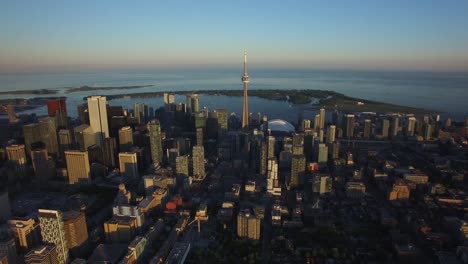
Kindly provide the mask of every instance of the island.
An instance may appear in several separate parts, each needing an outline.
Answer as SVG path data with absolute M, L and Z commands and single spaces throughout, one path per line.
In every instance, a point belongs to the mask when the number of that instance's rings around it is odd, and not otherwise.
M 15 94 L 29 95 L 27 94 L 35 95 L 45 95 L 63 93 L 61 92 L 69 93 L 86 91 L 107 90 L 122 90 L 135 89 L 155 86 L 151 84 L 146 84 L 144 85 L 121 86 L 90 86 L 86 85 L 78 87 L 65 87 L 62 89 L 44 89 L 26 90 L 4 91 L 0 91 L 0 95 Z

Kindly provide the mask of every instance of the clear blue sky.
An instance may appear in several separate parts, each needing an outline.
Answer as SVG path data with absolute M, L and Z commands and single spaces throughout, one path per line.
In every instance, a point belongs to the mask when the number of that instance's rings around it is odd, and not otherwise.
M 179 1 L 175 0 L 121 1 L 82 0 L 78 1 L 18 0 L 11 1 L 5 0 L 0 4 L 0 72 L 87 69 L 94 69 L 209 66 L 230 66 L 239 65 L 244 47 L 248 50 L 250 64 L 260 66 L 329 68 L 468 71 L 468 0 L 400 0 L 284 1 L 238 1 Z

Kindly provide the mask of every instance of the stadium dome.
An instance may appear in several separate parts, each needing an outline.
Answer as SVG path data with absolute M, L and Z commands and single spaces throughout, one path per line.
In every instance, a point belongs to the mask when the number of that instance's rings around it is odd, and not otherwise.
M 281 119 L 275 119 L 268 121 L 268 130 L 269 128 L 272 132 L 272 133 L 276 132 L 277 133 L 285 133 L 287 134 L 292 133 L 295 131 L 295 127 L 293 125 L 286 121 Z

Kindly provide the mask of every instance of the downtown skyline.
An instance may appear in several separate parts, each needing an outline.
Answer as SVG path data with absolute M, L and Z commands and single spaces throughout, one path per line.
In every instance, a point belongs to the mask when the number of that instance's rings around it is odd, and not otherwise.
M 256 67 L 339 69 L 358 69 L 468 72 L 468 35 L 465 30 L 468 20 L 465 15 L 468 8 L 468 3 L 461 1 L 413 1 L 409 3 L 402 1 L 362 1 L 358 3 L 322 2 L 311 3 L 296 1 L 287 5 L 261 1 L 254 3 L 243 2 L 221 3 L 216 1 L 165 3 L 140 2 L 137 6 L 122 2 L 66 2 L 43 1 L 39 3 L 31 1 L 4 3 L 0 16 L 0 28 L 4 36 L 0 42 L 0 73 L 43 72 L 57 73 L 90 70 L 185 68 L 212 67 L 234 67 L 240 56 L 242 49 L 246 48 L 250 55 L 250 64 Z

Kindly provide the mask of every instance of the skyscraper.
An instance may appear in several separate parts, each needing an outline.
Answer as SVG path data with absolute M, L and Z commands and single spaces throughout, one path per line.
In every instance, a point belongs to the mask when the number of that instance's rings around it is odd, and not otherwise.
M 40 223 L 42 237 L 44 242 L 53 244 L 57 247 L 58 259 L 58 263 L 63 264 L 68 262 L 68 250 L 67 243 L 62 216 L 61 212 L 56 210 L 38 209 L 38 216 Z
M 55 264 L 56 263 L 65 263 L 60 260 L 59 257 L 58 253 L 57 246 L 53 244 L 50 244 L 46 245 L 41 245 L 35 248 L 30 251 L 24 256 L 24 260 L 26 264 L 47 263 Z
M 326 109 L 322 108 L 320 110 L 320 124 L 319 128 L 321 129 L 325 129 L 325 110 Z
M 28 156 L 29 155 L 30 155 L 31 150 L 38 147 L 42 147 L 40 127 L 38 123 L 31 123 L 33 124 L 28 124 L 23 126 L 23 131 L 25 143 L 25 150 Z
M 346 117 L 346 130 L 345 128 L 346 134 L 344 135 L 348 138 L 350 138 L 354 137 L 354 120 L 355 116 L 352 114 L 347 114 Z
M 407 131 L 406 129 L 407 134 L 405 135 L 410 136 L 414 136 L 415 130 L 416 118 L 414 117 L 410 117 L 408 118 L 407 127 Z
M 39 224 L 32 218 L 27 218 L 23 219 L 19 218 L 14 218 L 8 221 L 10 229 L 13 233 L 15 237 L 16 243 L 22 253 L 25 253 L 37 246 L 41 241 L 40 231 Z
M 388 119 L 384 119 L 382 125 L 382 137 L 387 138 L 388 138 L 389 134 L 389 131 L 390 123 Z
M 139 125 L 141 120 L 140 111 L 140 105 L 138 103 L 134 103 L 134 116 L 137 120 L 137 121 Z
M 109 137 L 104 139 L 104 142 L 102 148 L 101 146 L 102 152 L 102 160 L 104 165 L 109 167 L 112 168 L 116 167 L 117 149 L 116 139 L 113 137 Z
M 394 116 L 392 119 L 391 134 L 392 137 L 394 137 L 398 135 L 399 127 L 399 120 L 398 116 Z
M 88 147 L 89 147 L 96 144 L 96 137 L 93 130 L 89 125 L 83 124 L 74 128 L 74 133 L 75 141 L 77 149 L 78 149 L 82 151 L 87 151 Z
M 367 139 L 369 139 L 371 135 L 372 125 L 372 124 L 370 119 L 366 119 L 364 122 L 364 130 L 363 137 Z
M 323 194 L 331 192 L 332 188 L 332 178 L 328 175 L 315 175 L 313 182 L 313 192 L 316 193 Z
M 155 119 L 151 120 L 148 124 L 148 128 L 150 141 L 151 155 L 154 166 L 158 166 L 162 161 L 163 152 L 162 149 L 162 144 L 161 129 L 159 120 Z
M 55 117 L 57 127 L 62 128 L 66 128 L 67 126 L 68 121 L 66 105 L 66 98 L 57 98 L 59 99 L 55 99 L 47 100 L 48 116 L 51 117 Z
M 50 117 L 45 117 L 40 119 L 39 120 L 39 124 L 40 130 L 41 140 L 45 145 L 46 150 L 47 149 L 48 153 L 52 155 L 53 156 L 57 156 L 58 152 L 57 131 L 55 121 L 55 119 Z
M 121 152 L 120 154 L 119 152 L 119 157 L 120 171 L 121 175 L 126 176 L 124 177 L 134 178 L 138 177 L 138 175 L 137 154 L 134 152 Z
M 328 160 L 328 146 L 325 144 L 321 143 L 320 145 L 319 143 L 318 149 L 317 162 L 322 163 L 326 163 Z
M 88 153 L 87 151 L 65 151 L 66 165 L 67 163 L 68 180 L 69 184 L 82 183 L 86 183 L 90 182 L 90 169 Z
M 6 147 L 7 157 L 10 162 L 14 167 L 15 171 L 18 175 L 20 177 L 24 177 L 25 175 L 26 156 L 25 149 L 25 145 L 21 144 L 19 145 L 11 145 Z
M 328 127 L 327 134 L 327 140 L 326 142 L 330 144 L 334 142 L 335 140 L 336 127 L 335 125 L 331 125 Z
M 275 152 L 276 138 L 272 136 L 268 136 L 268 150 L 267 148 L 268 153 L 267 158 L 270 158 L 275 157 Z
M 60 129 L 58 133 L 58 137 L 59 151 L 61 157 L 64 157 L 64 151 L 71 149 L 73 142 L 71 131 L 68 129 Z
M 88 234 L 85 214 L 81 212 L 73 211 L 68 211 L 63 213 L 63 218 L 65 235 L 67 242 L 67 247 L 74 258 L 85 257 L 88 245 Z
M 205 177 L 205 173 L 204 154 L 204 147 L 202 146 L 194 146 L 192 151 L 193 169 L 193 175 L 196 177 L 204 178 Z
M 107 105 L 106 97 L 98 96 L 92 96 L 87 98 L 90 123 L 90 125 L 95 135 L 96 140 L 96 144 L 100 146 L 104 140 L 104 138 L 109 137 L 109 132 L 107 114 Z
M 189 159 L 187 155 L 183 155 L 185 156 L 180 156 L 176 157 L 176 172 L 177 174 L 182 176 L 187 177 L 189 176 Z
M 122 152 L 130 151 L 131 148 L 133 144 L 133 131 L 131 127 L 130 126 L 126 126 L 119 129 L 118 133 L 120 150 Z
M 296 188 L 301 184 L 302 178 L 305 172 L 306 163 L 305 156 L 303 155 L 293 155 L 292 159 L 291 172 L 291 177 L 289 185 L 290 188 Z
M 246 209 L 241 211 L 240 211 L 237 217 L 237 235 L 242 238 L 248 238 L 256 240 L 258 240 L 260 237 L 261 219 L 252 214 L 250 210 Z
M 249 79 L 247 71 L 247 53 L 248 52 L 244 51 L 244 73 L 242 77 L 243 87 L 243 108 L 242 125 L 242 129 L 244 130 L 248 130 L 249 122 L 248 102 L 248 87 Z

